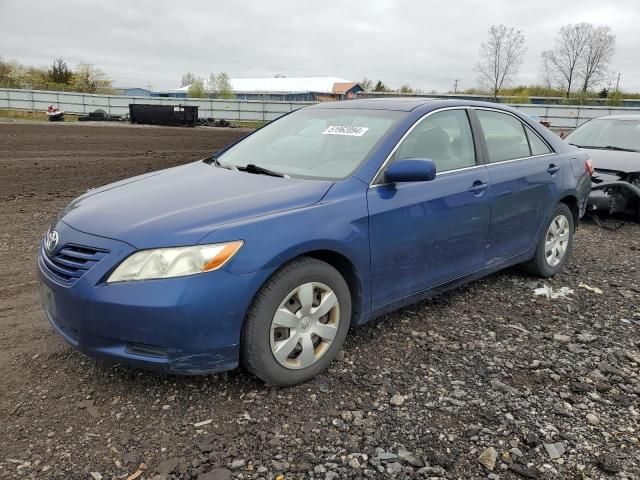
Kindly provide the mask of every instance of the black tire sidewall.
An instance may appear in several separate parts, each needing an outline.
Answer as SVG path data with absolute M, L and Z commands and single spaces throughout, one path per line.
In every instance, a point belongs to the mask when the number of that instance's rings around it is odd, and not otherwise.
M 322 372 L 335 358 L 347 335 L 351 318 L 351 295 L 346 282 L 339 272 L 327 263 L 312 259 L 303 259 L 286 265 L 265 284 L 253 303 L 243 330 L 243 363 L 250 371 L 269 384 L 281 386 L 297 384 L 306 381 Z M 339 303 L 340 315 L 338 331 L 328 350 L 315 364 L 300 370 L 286 368 L 278 363 L 271 350 L 270 339 L 271 323 L 277 309 L 288 294 L 300 285 L 310 282 L 317 282 L 325 284 L 335 293 Z

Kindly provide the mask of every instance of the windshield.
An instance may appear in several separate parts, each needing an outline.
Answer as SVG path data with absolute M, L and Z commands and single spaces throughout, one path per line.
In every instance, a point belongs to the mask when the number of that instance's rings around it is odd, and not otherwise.
M 356 169 L 401 116 L 402 112 L 352 109 L 318 109 L 311 108 L 296 111 L 264 127 L 219 156 L 218 161 L 223 166 L 244 167 L 249 164 L 293 177 L 332 179 L 340 179 L 348 176 Z
M 590 147 L 605 148 L 609 147 L 640 151 L 640 120 L 634 119 L 596 119 L 582 125 L 567 136 L 565 140 L 577 146 Z

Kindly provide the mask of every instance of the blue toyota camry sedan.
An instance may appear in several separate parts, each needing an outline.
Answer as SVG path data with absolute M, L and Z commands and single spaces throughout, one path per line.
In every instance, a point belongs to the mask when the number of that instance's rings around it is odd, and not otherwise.
M 131 178 L 90 191 L 70 203 L 42 239 L 38 263 L 43 306 L 51 325 L 66 341 L 86 354 L 132 365 L 184 374 L 205 374 L 232 369 L 241 364 L 270 385 L 289 385 L 308 380 L 326 368 L 339 351 L 351 326 L 360 325 L 380 315 L 503 268 L 522 262 L 531 273 L 548 278 L 562 269 L 571 254 L 574 233 L 590 189 L 590 164 L 586 155 L 516 110 L 490 103 L 398 98 L 336 102 L 308 107 L 282 117 L 203 161 Z

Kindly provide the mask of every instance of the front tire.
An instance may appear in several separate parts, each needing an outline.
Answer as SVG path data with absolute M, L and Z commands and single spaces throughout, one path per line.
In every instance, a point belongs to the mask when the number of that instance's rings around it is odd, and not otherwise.
M 526 271 L 531 274 L 544 278 L 552 277 L 561 271 L 571 254 L 573 247 L 575 226 L 572 213 L 569 207 L 563 203 L 558 204 L 550 218 L 550 221 L 545 225 L 544 234 L 538 242 L 533 258 L 523 265 Z
M 242 362 L 248 370 L 268 384 L 280 386 L 292 385 L 307 381 L 322 372 L 335 358 L 347 335 L 351 317 L 351 296 L 347 283 L 338 271 L 329 264 L 310 257 L 302 257 L 285 265 L 270 278 L 258 293 L 250 309 L 243 329 L 241 349 Z

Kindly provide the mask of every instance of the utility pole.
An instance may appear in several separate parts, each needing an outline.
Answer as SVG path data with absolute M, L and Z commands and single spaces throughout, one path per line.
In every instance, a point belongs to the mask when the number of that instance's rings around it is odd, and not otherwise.
M 455 79 L 454 82 L 454 94 L 457 93 L 459 79 Z
M 620 81 L 621 73 L 619 72 L 617 77 L 616 86 L 615 92 L 618 93 L 619 89 L 619 85 Z

